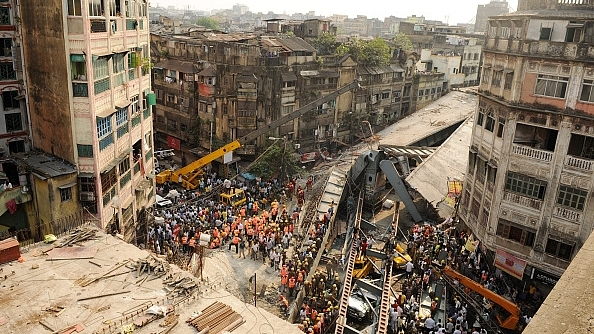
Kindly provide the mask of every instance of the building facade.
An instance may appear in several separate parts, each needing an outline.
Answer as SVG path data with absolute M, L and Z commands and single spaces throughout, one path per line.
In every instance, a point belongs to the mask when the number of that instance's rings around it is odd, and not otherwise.
M 134 241 L 136 228 L 142 225 L 146 210 L 153 203 L 153 139 L 151 106 L 155 101 L 151 92 L 148 19 L 148 1 L 144 0 L 50 0 L 20 2 L 24 60 L 29 97 L 28 101 L 33 148 L 53 155 L 77 167 L 78 177 L 77 191 L 73 191 L 88 214 L 96 218 L 101 228 L 108 227 L 123 234 L 127 241 Z
M 509 13 L 509 6 L 506 0 L 491 0 L 488 4 L 482 5 L 478 5 L 475 20 L 474 33 L 486 33 L 488 26 L 488 21 L 489 17 Z
M 519 7 L 532 9 L 529 13 L 521 12 L 490 18 L 484 50 L 483 72 L 479 90 L 479 106 L 476 112 L 470 151 L 470 158 L 460 206 L 460 216 L 489 250 L 503 250 L 519 262 L 526 261 L 525 274 L 534 269 L 559 277 L 590 234 L 594 226 L 594 109 L 594 63 L 591 56 L 594 52 L 594 4 L 590 1 L 520 1 Z

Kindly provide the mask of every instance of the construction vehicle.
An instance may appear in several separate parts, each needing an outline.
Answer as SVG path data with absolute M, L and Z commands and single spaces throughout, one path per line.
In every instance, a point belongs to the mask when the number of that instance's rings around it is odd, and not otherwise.
M 518 324 L 520 317 L 520 308 L 513 302 L 488 289 L 471 279 L 470 279 L 447 266 L 441 269 L 442 279 L 445 274 L 445 279 L 452 287 L 456 288 L 456 281 L 467 289 L 476 292 L 487 300 L 499 306 L 499 311 L 496 315 L 497 325 L 502 328 L 510 330 L 515 330 Z
M 220 202 L 226 205 L 235 206 L 233 207 L 240 206 L 246 202 L 246 197 L 244 192 L 243 189 L 233 188 L 232 188 L 229 193 L 223 192 L 219 195 L 220 199 Z
M 236 140 L 229 143 L 201 158 L 183 167 L 176 170 L 166 170 L 160 173 L 156 177 L 157 184 L 162 184 L 166 182 L 177 183 L 184 188 L 188 190 L 196 189 L 200 183 L 199 176 L 203 173 L 202 169 L 213 161 L 222 157 L 226 154 L 235 150 L 248 143 L 252 142 L 261 136 L 294 119 L 302 116 L 307 112 L 312 110 L 334 99 L 345 92 L 350 91 L 359 87 L 358 79 L 351 83 L 343 86 L 335 91 L 324 96 L 287 115 L 280 118 Z

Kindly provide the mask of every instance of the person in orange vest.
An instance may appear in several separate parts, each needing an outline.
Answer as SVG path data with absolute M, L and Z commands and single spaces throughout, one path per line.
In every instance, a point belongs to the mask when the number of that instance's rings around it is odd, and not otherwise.
M 282 266 L 280 275 L 283 276 L 284 276 L 288 275 L 288 271 L 287 266 L 283 264 Z
M 287 313 L 289 309 L 289 303 L 285 296 L 281 294 L 279 298 L 280 300 L 280 307 L 283 314 L 287 314 Z
M 228 250 L 232 250 L 231 249 L 232 244 L 235 248 L 236 252 L 237 255 L 238 253 L 238 247 L 240 240 L 238 239 L 240 239 L 237 233 L 236 233 L 233 238 L 231 243 L 229 245 Z
M 296 283 L 295 277 L 293 275 L 289 280 L 288 284 L 289 290 L 289 297 L 293 297 L 294 296 L 294 292 Z
M 182 248 L 184 253 L 187 253 L 188 251 L 188 238 L 186 234 L 185 233 L 182 237 Z
M 314 307 L 311 312 L 311 320 L 314 321 L 316 320 L 318 313 L 316 309 Z
M 288 277 L 286 274 L 281 276 L 281 284 L 280 291 L 281 293 L 285 293 L 287 288 L 288 281 Z

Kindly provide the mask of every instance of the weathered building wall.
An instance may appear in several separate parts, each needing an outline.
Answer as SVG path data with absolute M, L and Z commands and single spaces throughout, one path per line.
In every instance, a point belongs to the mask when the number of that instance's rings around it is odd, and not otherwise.
M 34 148 L 53 154 L 71 163 L 75 164 L 71 123 L 72 117 L 69 99 L 70 94 L 68 85 L 69 79 L 68 57 L 65 46 L 66 41 L 63 26 L 65 18 L 62 14 L 63 1 L 57 0 L 47 0 L 45 1 L 29 1 L 22 3 L 22 22 L 24 58 L 28 85 L 30 113 Z M 43 54 L 38 52 L 44 50 Z

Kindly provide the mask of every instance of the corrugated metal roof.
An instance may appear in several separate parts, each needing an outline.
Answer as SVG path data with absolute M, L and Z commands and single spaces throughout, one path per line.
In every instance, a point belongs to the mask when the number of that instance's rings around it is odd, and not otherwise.
M 279 40 L 282 44 L 292 51 L 316 52 L 316 49 L 311 45 L 304 40 L 298 37 L 290 37 L 292 38 L 287 38 Z
M 217 75 L 216 72 L 216 71 L 213 66 L 209 66 L 198 73 L 199 76 L 214 77 Z
M 237 81 L 240 82 L 258 82 L 258 80 L 254 73 L 244 73 L 237 77 Z
M 160 68 L 164 69 L 173 70 L 184 73 L 198 73 L 199 71 L 197 67 L 191 62 L 183 61 L 172 59 L 168 59 L 155 64 L 155 68 Z
M 31 154 L 24 159 L 24 161 L 33 171 L 46 177 L 52 178 L 57 176 L 70 174 L 76 172 L 76 169 L 69 165 L 50 156 L 43 155 L 39 154 Z

